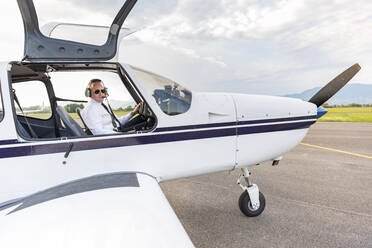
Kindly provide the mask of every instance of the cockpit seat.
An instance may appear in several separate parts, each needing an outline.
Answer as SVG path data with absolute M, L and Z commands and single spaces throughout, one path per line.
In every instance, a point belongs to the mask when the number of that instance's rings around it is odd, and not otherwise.
M 16 120 L 17 127 L 20 135 L 25 138 L 31 138 L 31 135 L 29 133 L 23 126 L 20 122 L 19 120 Z
M 83 130 L 72 118 L 62 106 L 57 106 L 56 111 L 59 116 L 64 124 L 66 128 L 72 135 L 73 136 L 87 136 L 87 135 Z

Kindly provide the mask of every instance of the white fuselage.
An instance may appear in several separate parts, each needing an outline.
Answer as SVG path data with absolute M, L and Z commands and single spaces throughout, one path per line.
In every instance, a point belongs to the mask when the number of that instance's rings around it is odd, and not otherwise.
M 207 173 L 244 167 L 277 157 L 288 151 L 298 144 L 306 134 L 310 125 L 316 121 L 316 105 L 296 99 L 270 96 L 220 93 L 203 93 L 193 92 L 191 107 L 186 113 L 174 116 L 169 116 L 162 112 L 151 95 L 147 93 L 140 80 L 136 78 L 129 66 L 123 66 L 157 117 L 157 126 L 152 132 L 143 133 L 51 140 L 26 141 L 19 137 L 16 131 L 12 105 L 9 90 L 9 81 L 6 63 L 0 65 L 1 75 L 1 89 L 5 114 L 0 124 L 0 202 L 24 196 L 69 181 L 93 175 L 114 172 L 141 172 L 154 176 L 160 181 Z M 67 159 L 63 158 L 72 142 L 73 148 Z

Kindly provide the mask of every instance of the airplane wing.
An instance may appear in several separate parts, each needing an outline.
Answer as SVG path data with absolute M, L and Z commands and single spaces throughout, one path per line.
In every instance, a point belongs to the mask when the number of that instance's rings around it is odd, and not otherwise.
M 115 173 L 94 176 L 70 182 L 38 192 L 29 196 L 0 204 L 0 241 L 1 247 L 36 247 L 40 248 L 75 247 L 119 248 L 126 247 L 194 247 L 191 241 L 161 190 L 156 179 L 148 175 L 137 173 Z

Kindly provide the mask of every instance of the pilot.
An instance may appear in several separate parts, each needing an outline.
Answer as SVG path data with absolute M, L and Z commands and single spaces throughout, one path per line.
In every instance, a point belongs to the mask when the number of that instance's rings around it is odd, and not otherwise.
M 91 79 L 86 89 L 85 95 L 91 98 L 88 104 L 81 113 L 82 118 L 88 127 L 94 135 L 113 134 L 120 132 L 120 127 L 129 121 L 131 117 L 138 113 L 142 103 L 140 103 L 135 107 L 133 111 L 124 116 L 120 118 L 116 117 L 107 101 L 107 88 L 105 88 L 103 82 L 99 79 Z M 107 103 L 103 103 L 106 98 Z

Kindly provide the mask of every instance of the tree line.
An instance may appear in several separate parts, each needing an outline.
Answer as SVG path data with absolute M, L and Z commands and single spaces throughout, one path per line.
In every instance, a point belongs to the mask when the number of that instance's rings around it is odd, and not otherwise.
M 326 103 L 322 105 L 323 107 L 328 108 L 344 107 L 372 107 L 372 104 L 360 104 L 354 103 L 343 105 L 344 104 L 340 105 L 330 105 L 327 103 Z

